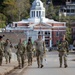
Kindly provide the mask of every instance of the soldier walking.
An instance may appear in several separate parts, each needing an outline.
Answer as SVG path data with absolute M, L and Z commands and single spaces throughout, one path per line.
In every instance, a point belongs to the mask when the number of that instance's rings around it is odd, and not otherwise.
M 42 68 L 43 66 L 43 58 L 45 51 L 45 43 L 42 39 L 42 35 L 38 35 L 38 38 L 35 42 L 36 52 L 37 60 L 38 68 Z
M 2 38 L 4 37 L 0 36 L 0 67 L 2 65 L 3 55 L 4 49 L 2 41 Z
M 4 44 L 4 53 L 6 61 L 6 65 L 9 61 L 10 64 L 11 58 L 12 53 L 11 55 L 12 52 L 11 47 L 12 49 L 12 45 L 9 39 L 6 39 L 6 42 Z
M 68 42 L 65 38 L 65 35 L 64 35 L 61 42 L 58 44 L 58 48 L 59 56 L 60 66 L 61 69 L 62 65 L 62 60 L 64 60 L 64 67 L 67 68 L 68 67 L 67 62 L 67 55 L 69 51 L 68 48 Z
M 19 66 L 19 68 L 23 68 L 24 66 L 24 59 L 26 50 L 25 46 L 23 42 L 23 39 L 20 39 L 19 43 L 17 43 L 19 44 L 14 47 L 17 49 L 16 55 L 17 53 L 17 58 Z
M 28 66 L 32 65 L 32 51 L 33 47 L 31 38 L 28 39 L 27 48 L 26 47 L 27 51 L 28 61 Z

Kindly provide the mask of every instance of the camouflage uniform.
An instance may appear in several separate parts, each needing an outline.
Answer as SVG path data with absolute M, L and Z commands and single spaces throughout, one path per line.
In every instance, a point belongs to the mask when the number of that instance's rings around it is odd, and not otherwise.
M 0 67 L 2 64 L 3 53 L 4 49 L 3 51 L 3 45 L 1 40 L 0 43 Z
M 27 42 L 27 49 L 26 47 L 27 51 L 28 61 L 28 65 L 32 65 L 32 50 L 33 46 L 32 43 L 28 44 Z
M 43 65 L 43 58 L 45 50 L 45 44 L 43 40 L 39 40 L 39 39 L 35 41 L 36 52 L 37 60 L 38 68 L 41 67 L 42 69 Z
M 64 66 L 66 69 L 67 65 L 67 55 L 69 51 L 68 48 L 68 43 L 65 39 L 65 41 L 62 41 L 58 46 L 59 55 L 60 67 L 62 67 L 62 61 L 64 58 Z
M 16 55 L 17 53 L 17 59 L 19 64 L 19 68 L 23 67 L 22 68 L 24 67 L 24 57 L 26 48 L 25 47 L 23 43 L 18 43 L 18 45 L 14 47 L 17 49 Z
M 9 61 L 10 64 L 11 56 L 11 46 L 12 46 L 10 42 L 5 42 L 4 45 L 4 53 L 6 61 L 6 65 Z

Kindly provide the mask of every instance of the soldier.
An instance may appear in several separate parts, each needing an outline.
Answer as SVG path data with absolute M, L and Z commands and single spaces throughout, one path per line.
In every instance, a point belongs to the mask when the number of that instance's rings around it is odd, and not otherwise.
M 32 51 L 33 47 L 31 38 L 28 39 L 27 48 L 26 47 L 27 51 L 28 61 L 28 66 L 32 65 Z
M 17 59 L 19 64 L 19 68 L 23 68 L 24 66 L 24 57 L 26 48 L 25 47 L 23 43 L 23 39 L 20 39 L 19 43 L 17 43 L 19 44 L 14 47 L 17 49 L 16 55 L 17 53 Z
M 12 45 L 9 39 L 6 39 L 6 42 L 4 44 L 4 50 L 6 62 L 7 65 L 8 61 L 10 63 L 12 53 L 11 55 L 12 50 L 11 52 Z
M 45 52 L 45 43 L 42 39 L 42 35 L 38 35 L 38 38 L 35 42 L 36 52 L 37 60 L 38 68 L 42 67 L 41 68 L 44 66 L 43 65 L 43 56 Z
M 62 65 L 62 61 L 64 58 L 64 66 L 65 68 L 68 67 L 67 62 L 67 55 L 69 51 L 68 48 L 68 43 L 66 39 L 65 40 L 65 35 L 64 35 L 61 42 L 59 43 L 58 47 L 59 55 L 60 67 L 61 69 Z
M 4 37 L 0 36 L 0 67 L 2 64 L 3 55 L 3 51 L 4 47 L 3 49 L 2 38 Z

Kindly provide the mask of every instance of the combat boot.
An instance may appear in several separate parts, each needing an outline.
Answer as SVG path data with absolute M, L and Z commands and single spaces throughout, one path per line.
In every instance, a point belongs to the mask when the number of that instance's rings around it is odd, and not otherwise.
M 62 68 L 62 65 L 60 65 L 60 68 Z
M 64 68 L 67 68 L 69 66 L 65 65 L 64 64 Z
M 41 69 L 42 68 L 45 66 L 41 65 Z
M 40 65 L 38 63 L 38 68 L 40 68 Z

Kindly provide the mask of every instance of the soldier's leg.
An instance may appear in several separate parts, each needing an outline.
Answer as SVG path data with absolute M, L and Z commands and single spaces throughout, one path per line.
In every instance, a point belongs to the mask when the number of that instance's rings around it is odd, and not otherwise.
M 67 56 L 64 56 L 64 66 L 65 68 L 68 67 L 67 64 Z
M 40 60 L 41 68 L 43 67 L 43 56 L 40 56 Z
M 59 59 L 60 63 L 60 67 L 62 67 L 62 56 L 60 56 Z
M 21 65 L 20 56 L 17 56 L 18 64 L 20 69 Z
M 8 62 L 8 55 L 6 51 L 5 55 L 6 65 Z
M 0 56 L 0 67 L 2 64 L 2 56 Z
M 21 58 L 22 64 L 22 69 L 24 66 L 24 56 L 23 54 Z
M 40 56 L 37 56 L 37 60 L 38 68 L 40 67 Z
M 31 52 L 30 61 L 30 65 L 32 65 L 32 54 Z
M 9 64 L 11 61 L 11 54 L 9 54 Z
M 6 56 L 6 64 L 8 64 L 8 58 Z
M 31 58 L 31 66 L 32 64 L 32 56 Z

